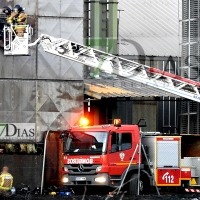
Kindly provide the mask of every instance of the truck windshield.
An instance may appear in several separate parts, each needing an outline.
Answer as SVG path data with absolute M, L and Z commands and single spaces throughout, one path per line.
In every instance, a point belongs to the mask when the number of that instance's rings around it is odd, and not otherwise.
M 98 132 L 88 131 L 86 132 L 72 132 L 69 134 L 67 139 L 65 143 L 65 153 L 76 154 L 101 154 L 106 152 L 107 141 L 108 133 L 106 132 Z

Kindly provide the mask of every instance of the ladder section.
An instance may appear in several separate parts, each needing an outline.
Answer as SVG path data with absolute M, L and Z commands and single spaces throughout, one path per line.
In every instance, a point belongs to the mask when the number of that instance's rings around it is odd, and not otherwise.
M 142 84 L 151 86 L 159 89 L 176 95 L 182 97 L 195 101 L 200 102 L 200 97 L 199 93 L 200 83 L 172 74 L 132 61 L 101 51 L 97 50 L 93 48 L 82 45 L 75 42 L 60 38 L 55 38 L 48 35 L 42 35 L 34 42 L 28 46 L 33 46 L 40 43 L 46 52 L 66 58 L 103 71 L 107 73 L 114 74 L 136 81 L 142 83 Z

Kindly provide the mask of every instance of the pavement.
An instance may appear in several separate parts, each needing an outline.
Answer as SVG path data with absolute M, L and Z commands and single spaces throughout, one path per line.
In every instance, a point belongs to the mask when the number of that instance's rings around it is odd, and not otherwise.
M 183 194 L 163 195 L 159 195 L 161 196 L 155 195 L 143 195 L 139 196 L 119 195 L 112 195 L 114 196 L 108 195 L 85 195 L 87 196 L 81 195 L 77 195 L 63 196 L 57 195 L 53 196 L 49 195 L 31 195 L 33 194 L 25 195 L 26 194 L 20 195 L 14 195 L 5 197 L 0 197 L 0 200 L 24 200 L 58 200 L 62 199 L 75 200 L 179 200 L 177 199 L 186 200 L 200 200 L 200 194 L 195 194 L 189 193 L 187 194 Z
M 4 47 L 4 44 L 2 40 L 0 40 L 0 47 Z M 0 153 L 2 153 L 2 149 L 0 149 L 1 150 Z

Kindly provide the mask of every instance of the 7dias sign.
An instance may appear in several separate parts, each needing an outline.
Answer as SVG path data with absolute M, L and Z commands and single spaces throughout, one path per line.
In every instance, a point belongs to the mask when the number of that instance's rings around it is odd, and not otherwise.
M 35 123 L 0 123 L 0 141 L 24 141 L 22 142 L 29 141 L 34 141 L 35 139 Z

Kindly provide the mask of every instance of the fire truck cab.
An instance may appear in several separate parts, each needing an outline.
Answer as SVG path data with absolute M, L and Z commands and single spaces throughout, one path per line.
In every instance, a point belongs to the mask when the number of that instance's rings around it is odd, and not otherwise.
M 191 175 L 190 168 L 185 169 L 183 174 L 180 164 L 181 157 L 180 152 L 181 136 L 163 136 L 156 133 L 141 133 L 138 125 L 121 125 L 120 120 L 119 120 L 113 125 L 104 125 L 80 127 L 74 127 L 70 130 L 63 132 L 60 137 L 64 139 L 64 150 L 63 165 L 64 173 L 62 181 L 64 185 L 72 187 L 79 186 L 108 186 L 114 188 L 115 191 L 120 190 L 122 187 L 129 191 L 129 194 L 147 193 L 150 190 L 151 186 L 181 186 L 182 180 L 189 181 Z

